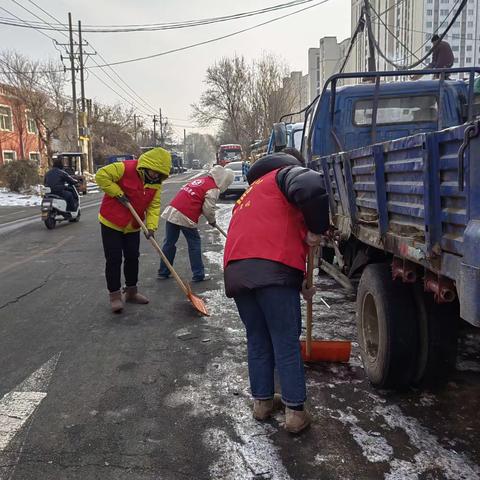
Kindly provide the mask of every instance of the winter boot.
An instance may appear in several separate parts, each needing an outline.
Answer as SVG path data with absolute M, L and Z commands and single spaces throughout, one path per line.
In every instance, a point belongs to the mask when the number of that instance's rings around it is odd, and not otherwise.
M 113 313 L 119 313 L 123 310 L 124 304 L 122 298 L 121 292 L 120 290 L 118 291 L 109 293 L 111 308 Z
M 273 412 L 282 409 L 283 405 L 280 395 L 275 394 L 273 399 L 263 400 L 254 400 L 253 415 L 256 420 L 263 421 L 269 418 Z
M 143 295 L 139 293 L 138 292 L 137 286 L 133 286 L 129 287 L 127 285 L 124 289 L 125 297 L 125 301 L 129 303 L 142 304 L 147 304 L 149 303 L 149 299 Z
M 304 410 L 299 411 L 291 409 L 286 406 L 285 415 L 286 413 L 285 428 L 290 433 L 298 434 L 310 425 L 311 421 L 310 415 Z

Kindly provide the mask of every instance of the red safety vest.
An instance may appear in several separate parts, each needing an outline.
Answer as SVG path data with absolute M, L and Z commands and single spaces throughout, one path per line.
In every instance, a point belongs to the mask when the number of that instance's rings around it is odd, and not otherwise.
M 173 207 L 194 222 L 198 223 L 199 218 L 202 213 L 202 209 L 206 193 L 213 188 L 218 188 L 213 178 L 209 176 L 196 178 L 181 188 L 170 204 Z
M 256 258 L 275 261 L 305 272 L 305 266 L 308 247 L 304 240 L 308 231 L 301 211 L 289 202 L 276 183 L 277 169 L 265 175 L 253 183 L 237 202 L 234 208 L 226 242 L 224 256 L 224 268 L 231 261 Z
M 138 163 L 138 160 L 128 160 L 123 162 L 125 169 L 124 173 L 118 184 L 142 220 L 144 219 L 146 210 L 155 196 L 157 190 L 153 188 L 146 188 L 136 168 Z M 117 200 L 109 195 L 105 194 L 100 209 L 100 215 L 107 220 L 117 226 L 124 228 L 131 222 L 134 228 L 140 227 L 134 219 L 129 210 Z

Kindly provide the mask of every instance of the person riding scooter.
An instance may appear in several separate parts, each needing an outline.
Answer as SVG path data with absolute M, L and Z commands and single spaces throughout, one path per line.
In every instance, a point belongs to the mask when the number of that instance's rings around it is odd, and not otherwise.
M 66 185 L 71 186 L 75 186 L 79 184 L 79 182 L 73 178 L 66 172 L 63 169 L 63 165 L 62 160 L 57 158 L 53 162 L 53 166 L 46 174 L 44 180 L 44 185 L 50 188 L 51 193 L 59 196 L 65 199 L 67 203 L 67 211 L 75 211 L 77 207 L 76 204 L 77 200 L 75 196 Z

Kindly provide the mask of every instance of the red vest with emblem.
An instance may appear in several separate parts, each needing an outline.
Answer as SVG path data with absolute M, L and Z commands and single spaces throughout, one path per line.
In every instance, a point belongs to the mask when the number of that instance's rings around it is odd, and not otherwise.
M 301 211 L 289 203 L 277 184 L 276 177 L 278 170 L 273 170 L 253 183 L 249 189 L 240 198 L 234 208 L 226 242 L 224 256 L 224 268 L 231 261 L 256 258 L 270 260 L 304 271 L 308 247 L 304 240 L 308 231 Z
M 213 178 L 209 176 L 205 176 L 193 180 L 184 186 L 182 188 L 177 194 L 171 202 L 170 205 L 194 222 L 197 223 L 201 214 L 204 201 L 207 192 L 212 189 L 218 188 Z
M 145 218 L 145 212 L 148 207 L 155 196 L 157 190 L 153 188 L 146 188 L 136 169 L 138 162 L 137 160 L 128 160 L 123 162 L 125 167 L 124 173 L 118 184 L 142 220 Z M 118 227 L 125 228 L 131 221 L 133 228 L 139 228 L 139 226 L 132 216 L 128 209 L 124 206 L 116 199 L 105 194 L 103 198 L 100 210 L 101 216 Z

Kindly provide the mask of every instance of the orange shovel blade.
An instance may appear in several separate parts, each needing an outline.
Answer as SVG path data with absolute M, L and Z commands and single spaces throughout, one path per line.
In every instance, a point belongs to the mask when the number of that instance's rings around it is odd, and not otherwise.
M 187 296 L 190 301 L 196 310 L 200 313 L 205 316 L 209 316 L 206 306 L 203 300 L 199 297 L 194 294 L 193 293 L 189 284 L 185 282 L 185 285 L 187 289 Z
M 312 341 L 311 348 L 311 354 L 309 358 L 306 358 L 306 341 L 300 341 L 302 358 L 306 362 L 314 363 L 317 362 L 337 362 L 346 363 L 349 361 L 351 352 L 351 342 L 347 341 Z

